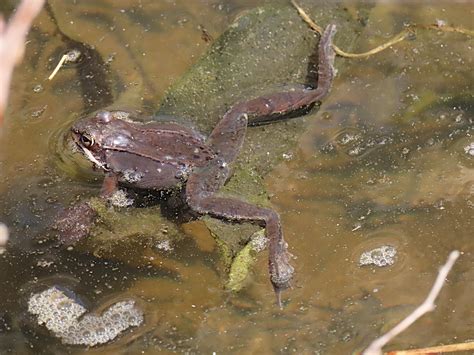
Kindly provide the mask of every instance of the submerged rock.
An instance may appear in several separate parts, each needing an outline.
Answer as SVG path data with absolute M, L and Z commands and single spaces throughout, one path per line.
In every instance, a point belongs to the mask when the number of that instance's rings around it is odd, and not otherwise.
M 97 214 L 96 222 L 91 230 L 91 235 L 82 247 L 88 250 L 98 257 L 118 258 L 117 247 L 128 249 L 127 246 L 140 244 L 142 248 L 147 247 L 152 248 L 162 243 L 167 243 L 171 249 L 173 245 L 184 237 L 178 229 L 176 224 L 161 215 L 159 207 L 139 208 L 129 206 L 125 208 L 109 207 L 106 202 L 99 198 L 91 198 L 90 204 Z
M 316 71 L 314 54 L 317 50 L 318 38 L 301 19 L 295 9 L 288 4 L 274 4 L 257 8 L 242 14 L 212 46 L 207 54 L 192 67 L 186 75 L 171 88 L 161 103 L 157 116 L 178 117 L 181 123 L 188 122 L 205 134 L 210 133 L 225 112 L 234 104 L 273 92 L 288 91 L 292 85 L 309 84 L 315 86 L 314 75 Z M 264 177 L 286 156 L 291 156 L 300 136 L 307 126 L 306 118 L 281 121 L 267 126 L 249 128 L 245 142 L 237 162 L 233 164 L 234 174 L 221 191 L 223 195 L 232 196 L 260 206 L 269 206 L 269 200 L 264 185 Z M 167 230 L 176 230 L 160 213 L 159 209 L 124 209 L 114 212 L 95 201 L 92 205 L 101 217 L 86 248 L 92 247 L 95 255 L 105 255 L 104 250 L 111 250 L 119 244 L 123 248 L 134 241 L 136 236 L 145 236 L 154 245 L 158 245 L 166 239 L 173 245 L 173 238 L 181 238 L 180 233 L 169 233 L 165 238 L 157 232 L 163 224 Z M 242 250 L 258 229 L 249 223 L 235 224 L 207 217 L 204 221 L 219 247 L 224 263 L 231 273 L 230 279 L 231 289 L 241 289 L 236 280 L 243 281 L 254 261 L 254 257 L 247 257 L 251 248 Z M 348 46 L 357 37 L 355 29 L 358 25 L 350 21 L 347 13 L 327 2 L 319 4 L 317 8 L 308 6 L 312 16 L 323 26 L 335 22 L 339 29 L 337 42 Z M 237 277 L 234 270 L 247 270 Z M 128 199 L 120 198 L 121 205 L 129 203 Z
M 75 345 L 94 346 L 104 344 L 110 342 L 126 330 L 132 327 L 136 327 L 142 324 L 144 320 L 142 311 L 135 306 L 135 302 L 132 300 L 118 302 L 112 305 L 108 308 L 100 315 L 90 314 L 86 314 L 87 310 L 83 305 L 70 296 L 66 295 L 67 291 L 63 291 L 56 287 L 52 287 L 44 291 L 32 295 L 28 301 L 28 312 L 37 317 L 37 321 L 39 325 L 43 325 L 65 344 Z

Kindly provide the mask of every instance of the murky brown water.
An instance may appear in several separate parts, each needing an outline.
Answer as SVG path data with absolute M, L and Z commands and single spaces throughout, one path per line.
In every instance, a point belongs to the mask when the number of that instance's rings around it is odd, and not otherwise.
M 56 152 L 64 130 L 83 113 L 109 105 L 141 108 L 151 113 L 169 85 L 175 82 L 210 46 L 202 37 L 201 25 L 216 39 L 241 11 L 266 3 L 257 1 L 141 1 L 139 5 L 126 1 L 50 1 L 51 7 L 40 16 L 37 29 L 31 33 L 25 61 L 16 71 L 6 125 L 0 138 L 0 220 L 11 226 L 12 238 L 10 248 L 0 258 L 0 353 L 31 353 L 82 352 L 82 347 L 65 347 L 29 319 L 25 306 L 29 293 L 46 285 L 60 284 L 70 287 L 93 306 L 126 298 L 136 298 L 145 313 L 145 325 L 94 351 L 104 353 L 150 353 L 171 351 L 209 353 L 349 353 L 362 348 L 401 319 L 425 297 L 441 264 L 453 248 L 463 252 L 440 296 L 436 311 L 426 316 L 391 344 L 391 348 L 418 347 L 471 340 L 473 325 L 473 262 L 474 156 L 468 149 L 474 142 L 472 37 L 457 33 L 419 31 L 415 37 L 369 59 L 355 60 L 343 59 L 347 69 L 337 79 L 332 92 L 316 115 L 306 117 L 309 126 L 295 153 L 268 176 L 266 186 L 281 217 L 297 271 L 294 289 L 285 292 L 285 309 L 277 310 L 266 272 L 266 258 L 262 253 L 252 280 L 239 295 L 228 295 L 222 288 L 223 281 L 218 260 L 210 242 L 187 240 L 174 251 L 176 262 L 166 271 L 153 268 L 160 263 L 147 260 L 140 250 L 127 251 L 121 261 L 103 260 L 87 255 L 43 247 L 36 241 L 47 229 L 58 209 L 71 201 L 96 193 L 100 186 L 100 177 L 84 171 L 72 171 Z M 473 8 L 469 4 L 435 3 L 416 5 L 375 4 L 366 15 L 366 26 L 355 51 L 365 51 L 401 30 L 406 23 L 429 24 L 439 21 L 472 29 Z M 91 45 L 110 66 L 110 77 L 95 81 L 93 64 L 79 64 L 95 84 L 86 92 L 71 64 L 50 81 L 45 80 L 72 40 Z M 395 265 L 383 268 L 358 266 L 361 253 L 385 245 L 397 248 Z M 185 226 L 190 235 L 203 235 L 199 222 Z M 107 83 L 110 90 L 99 97 L 92 94 L 105 88 Z M 357 17 L 357 6 L 353 3 L 346 9 Z M 58 27 L 70 39 L 66 40 L 56 31 Z

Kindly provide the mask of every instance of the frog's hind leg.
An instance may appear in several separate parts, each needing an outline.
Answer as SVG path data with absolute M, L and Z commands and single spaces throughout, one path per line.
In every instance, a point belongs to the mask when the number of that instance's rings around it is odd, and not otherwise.
M 241 148 L 244 139 L 246 128 L 251 117 L 253 125 L 257 125 L 282 116 L 286 116 L 305 108 L 319 101 L 329 93 L 335 73 L 334 64 L 335 55 L 332 45 L 332 40 L 336 32 L 336 26 L 332 24 L 327 26 L 321 37 L 318 48 L 319 63 L 318 68 L 318 84 L 317 88 L 295 88 L 289 91 L 273 93 L 247 101 L 236 104 L 228 110 L 209 136 L 208 143 L 220 157 L 227 163 L 233 162 Z
M 319 44 L 319 70 L 318 87 L 314 89 L 296 89 L 292 91 L 276 93 L 237 104 L 227 111 L 210 135 L 207 143 L 216 154 L 206 165 L 196 168 L 189 177 L 186 186 L 186 200 L 191 209 L 201 214 L 208 214 L 218 218 L 224 218 L 229 220 L 246 221 L 257 223 L 266 228 L 266 235 L 269 240 L 269 269 L 271 281 L 277 294 L 277 301 L 280 302 L 280 291 L 289 287 L 295 269 L 290 265 L 287 245 L 283 238 L 279 215 L 273 210 L 256 206 L 236 199 L 215 196 L 216 192 L 223 186 L 229 175 L 229 165 L 234 161 L 241 149 L 248 123 L 249 116 L 253 118 L 266 117 L 276 115 L 285 115 L 310 105 L 322 99 L 329 91 L 334 75 L 334 52 L 332 48 L 332 39 L 336 31 L 335 25 L 328 25 L 325 30 Z
M 229 173 L 229 167 L 219 158 L 215 158 L 209 165 L 197 169 L 190 176 L 186 185 L 186 200 L 188 204 L 192 209 L 200 214 L 207 214 L 219 218 L 223 218 L 228 220 L 253 222 L 265 227 L 266 235 L 269 240 L 269 269 L 271 281 L 276 292 L 278 302 L 280 291 L 290 287 L 290 281 L 294 273 L 294 269 L 289 262 L 289 255 L 287 251 L 287 244 L 283 238 L 279 214 L 270 209 L 259 207 L 237 199 L 232 198 L 220 197 L 214 195 L 224 183 Z

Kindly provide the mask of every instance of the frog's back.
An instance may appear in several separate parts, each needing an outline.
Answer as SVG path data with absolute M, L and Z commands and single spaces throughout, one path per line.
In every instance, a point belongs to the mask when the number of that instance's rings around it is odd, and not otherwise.
M 127 125 L 128 141 L 125 147 L 110 147 L 107 151 L 107 160 L 116 172 L 120 173 L 120 181 L 144 189 L 169 189 L 179 185 L 186 181 L 189 174 L 194 167 L 203 165 L 215 156 L 214 152 L 205 144 L 204 137 L 190 128 L 172 122 L 164 123 L 151 123 Z
M 204 142 L 204 137 L 190 128 L 172 122 L 164 123 L 155 123 L 153 122 L 134 127 L 131 131 L 132 139 L 128 147 L 128 152 L 160 162 L 165 163 L 171 163 L 179 165 L 194 166 L 201 166 L 211 159 L 215 154 L 211 148 Z

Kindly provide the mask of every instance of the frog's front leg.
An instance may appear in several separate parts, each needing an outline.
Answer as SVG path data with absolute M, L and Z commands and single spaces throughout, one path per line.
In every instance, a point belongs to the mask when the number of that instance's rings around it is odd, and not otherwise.
M 99 197 L 105 200 L 111 198 L 113 194 L 117 191 L 118 187 L 118 179 L 117 175 L 110 173 L 105 175 L 100 192 Z
M 97 218 L 97 212 L 93 209 L 88 201 L 82 201 L 77 204 L 61 212 L 57 217 L 53 225 L 53 229 L 56 230 L 60 243 L 68 245 L 73 244 L 88 236 L 96 218 Z M 103 199 L 107 199 L 111 197 L 116 190 L 118 185 L 117 176 L 109 174 L 105 176 L 99 197 Z

